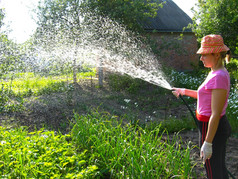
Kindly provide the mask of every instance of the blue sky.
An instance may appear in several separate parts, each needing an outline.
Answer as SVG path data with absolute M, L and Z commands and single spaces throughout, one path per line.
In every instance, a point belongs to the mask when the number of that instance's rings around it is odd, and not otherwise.
M 21 43 L 27 40 L 31 34 L 33 34 L 34 31 L 36 27 L 36 23 L 33 19 L 33 13 L 31 12 L 34 7 L 36 7 L 39 0 L 0 0 L 0 6 L 5 8 L 6 16 L 5 20 L 4 21 L 7 26 L 5 26 L 5 29 L 9 29 L 13 30 L 9 33 L 9 38 L 14 40 L 19 43 Z M 192 13 L 190 9 L 193 7 L 198 0 L 172 0 L 183 10 L 191 17 L 192 17 Z

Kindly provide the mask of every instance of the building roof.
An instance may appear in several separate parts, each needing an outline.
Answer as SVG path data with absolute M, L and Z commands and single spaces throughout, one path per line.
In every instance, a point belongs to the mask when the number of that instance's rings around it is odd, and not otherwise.
M 192 30 L 187 28 L 184 31 L 184 27 L 187 27 L 189 23 L 192 23 L 192 19 L 181 9 L 171 0 L 159 0 L 162 2 L 166 1 L 166 2 L 163 6 L 163 8 L 159 8 L 159 9 L 157 12 L 157 16 L 154 18 L 147 18 L 142 22 L 141 23 L 143 27 L 146 31 L 155 31 L 155 30 L 159 32 L 192 32 Z

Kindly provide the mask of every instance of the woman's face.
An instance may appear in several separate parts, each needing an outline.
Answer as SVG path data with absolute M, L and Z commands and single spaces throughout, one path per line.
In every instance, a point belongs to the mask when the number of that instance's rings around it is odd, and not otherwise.
M 212 67 L 216 66 L 217 63 L 216 54 L 201 54 L 200 60 L 203 62 L 204 66 L 205 67 L 210 68 L 214 68 Z

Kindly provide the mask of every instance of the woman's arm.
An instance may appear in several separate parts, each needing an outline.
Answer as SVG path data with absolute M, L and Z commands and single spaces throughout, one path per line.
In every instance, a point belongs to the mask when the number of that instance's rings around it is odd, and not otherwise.
M 179 95 L 183 95 L 182 96 L 184 95 L 197 99 L 197 92 L 198 91 L 189 89 L 181 88 L 172 88 L 173 91 L 172 92 L 178 99 Z
M 205 140 L 207 142 L 212 143 L 214 137 L 216 133 L 219 123 L 222 111 L 225 104 L 227 95 L 227 91 L 223 89 L 215 89 L 211 91 L 213 92 L 212 93 L 211 106 L 212 113 L 210 117 L 207 134 Z
M 193 98 L 197 99 L 197 91 L 196 90 L 186 89 L 185 90 L 185 95 Z

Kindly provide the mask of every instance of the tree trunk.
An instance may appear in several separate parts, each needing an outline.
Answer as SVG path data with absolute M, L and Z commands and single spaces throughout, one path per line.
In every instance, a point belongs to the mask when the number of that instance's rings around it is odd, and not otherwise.
M 99 83 L 99 87 L 103 87 L 103 63 L 102 58 L 98 59 L 100 60 L 98 69 L 98 73 Z
M 77 82 L 77 47 L 78 43 L 76 40 L 75 45 L 75 49 L 73 63 L 73 82 L 76 86 Z
M 76 84 L 77 82 L 77 69 L 76 58 L 77 58 L 75 55 L 73 62 L 73 83 Z

